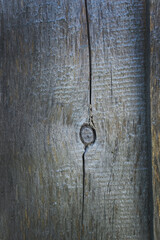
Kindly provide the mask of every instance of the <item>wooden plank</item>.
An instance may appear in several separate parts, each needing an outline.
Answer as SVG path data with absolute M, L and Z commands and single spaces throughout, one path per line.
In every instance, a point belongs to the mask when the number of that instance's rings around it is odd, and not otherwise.
M 159 79 L 160 64 L 159 60 L 160 36 L 159 24 L 160 20 L 160 5 L 159 1 L 155 1 L 151 0 L 150 3 L 150 59 L 150 86 L 151 108 L 151 116 L 152 150 L 152 161 L 153 183 L 153 191 L 154 213 L 154 238 L 155 240 L 159 240 L 160 238 L 160 77 Z
M 148 153 L 147 112 L 147 100 L 146 96 L 147 86 L 145 67 L 146 8 L 144 0 L 99 1 L 95 0 L 88 1 L 88 9 L 91 41 L 93 78 L 92 82 L 93 96 L 93 112 L 97 138 L 95 144 L 89 147 L 85 154 L 85 168 L 86 168 L 83 230 L 81 226 L 83 182 L 82 159 L 84 148 L 79 136 L 80 127 L 88 120 L 88 69 L 89 65 L 85 7 L 84 0 L 66 0 L 45 1 L 41 0 L 13 1 L 1 1 L 1 36 L 0 40 L 1 58 L 0 72 L 1 78 L 0 126 L 1 132 L 0 149 L 1 164 L 0 171 L 2 181 L 0 185 L 1 198 L 0 202 L 1 208 L 0 239 L 7 240 L 65 239 L 108 240 L 150 239 L 149 212 L 149 184 Z
M 3 116 L 2 120 L 5 125 L 2 129 L 1 147 L 2 165 L 1 169 L 3 180 L 1 187 L 5 188 L 2 194 L 1 207 L 1 224 L 0 239 L 7 240 L 12 239 L 44 239 L 80 239 L 81 223 L 82 173 L 82 162 L 83 146 L 79 138 L 79 132 L 80 126 L 87 116 L 87 110 L 88 66 L 86 29 L 84 9 L 80 1 L 31 1 L 8 1 L 2 2 L 3 16 L 1 13 L 2 33 L 3 38 L 1 44 L 3 52 L 1 62 L 1 72 L 3 76 L 2 85 L 2 99 L 1 106 L 3 110 Z
M 145 49 L 146 41 L 146 8 L 145 1 L 110 1 L 107 3 L 104 1 L 89 1 L 90 24 L 93 68 L 93 113 L 96 126 L 97 136 L 97 140 L 94 146 L 87 151 L 86 158 L 86 175 L 88 186 L 86 201 L 87 201 L 84 219 L 86 220 L 86 240 L 89 232 L 91 231 L 93 239 L 151 239 L 151 235 L 149 219 L 149 172 L 148 170 L 150 158 L 148 154 L 148 135 L 146 130 L 147 124 L 147 101 L 146 97 L 147 85 L 146 74 L 145 70 L 146 64 L 145 58 L 146 54 Z

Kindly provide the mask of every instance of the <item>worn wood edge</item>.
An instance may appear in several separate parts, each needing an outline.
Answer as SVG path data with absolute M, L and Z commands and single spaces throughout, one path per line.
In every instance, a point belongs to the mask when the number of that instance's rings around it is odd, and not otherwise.
M 159 143 L 160 139 L 157 137 L 160 136 L 159 121 L 158 117 L 159 119 L 160 112 L 158 106 L 160 101 L 159 96 L 159 86 L 156 72 L 157 73 L 160 68 L 160 64 L 157 63 L 156 58 L 157 52 L 160 46 L 160 45 L 157 40 L 156 36 L 158 35 L 159 29 L 159 25 L 160 19 L 158 13 L 159 9 L 158 4 L 158 0 L 157 2 L 153 0 L 147 0 L 147 1 L 149 12 L 148 17 L 149 15 L 149 42 L 150 46 L 149 57 L 150 61 L 149 63 L 150 69 L 149 67 L 150 84 L 148 84 L 150 88 L 150 113 L 151 111 L 150 117 L 151 125 L 150 129 L 151 133 L 151 152 L 152 168 L 151 166 L 152 174 L 152 186 L 153 206 L 153 214 L 152 212 L 153 220 L 153 239 L 155 240 L 159 240 L 160 238 L 160 180 L 159 182 L 160 176 L 160 172 L 159 170 L 160 162 L 159 158 L 160 154 Z
M 145 70 L 146 78 L 146 84 L 147 106 L 147 127 L 148 143 L 147 141 L 148 147 L 148 156 L 149 162 L 148 160 L 149 178 L 149 202 L 148 200 L 149 206 L 148 205 L 149 211 L 149 219 L 150 235 L 150 239 L 152 240 L 154 239 L 153 228 L 153 197 L 152 178 L 152 148 L 151 129 L 151 103 L 150 88 L 151 90 L 150 81 L 150 0 L 146 0 L 146 47 L 146 54 L 145 59 L 146 59 L 145 63 L 146 71 Z

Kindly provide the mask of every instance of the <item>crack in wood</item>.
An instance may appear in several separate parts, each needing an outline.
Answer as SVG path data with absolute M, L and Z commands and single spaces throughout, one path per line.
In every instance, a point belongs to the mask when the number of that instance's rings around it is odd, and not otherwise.
M 83 191 L 82 206 L 82 225 L 81 236 L 81 240 L 83 235 L 84 229 L 83 223 L 84 217 L 84 207 L 85 193 L 85 156 L 88 146 L 85 146 L 84 152 L 82 156 L 83 167 L 82 165 L 83 169 Z
M 95 127 L 93 122 L 92 107 L 92 65 L 91 48 L 90 33 L 89 22 L 88 9 L 87 0 L 84 0 L 85 2 L 86 21 L 87 25 L 87 32 L 88 42 L 89 60 L 89 122 L 88 127 L 86 124 L 86 129 L 89 128 L 92 130 L 93 139 L 89 142 L 85 141 L 85 140 L 82 135 L 83 135 L 82 132 L 83 128 L 81 128 L 80 135 L 81 139 L 85 146 L 83 156 L 82 154 L 82 159 L 83 177 L 83 190 L 82 207 L 82 224 L 81 235 L 81 239 L 83 238 L 84 228 L 83 222 L 84 218 L 84 210 L 85 192 L 85 155 L 89 145 L 94 143 L 96 138 L 96 136 Z M 87 140 L 90 136 L 89 132 L 86 136 L 88 138 L 86 138 Z
M 88 43 L 89 59 L 89 103 L 91 107 L 92 104 L 92 63 L 91 52 L 91 48 L 90 35 L 89 22 L 88 9 L 87 0 L 85 0 L 85 9 L 86 15 L 87 31 Z M 81 239 L 82 239 L 84 227 L 83 225 L 84 213 L 84 208 L 85 192 L 85 154 L 87 150 L 88 146 L 85 146 L 84 152 L 82 156 L 83 178 L 83 191 L 82 208 L 82 224 Z M 90 117 L 91 115 L 91 110 L 90 112 Z
M 88 43 L 89 59 L 89 102 L 91 106 L 92 103 L 92 61 L 91 52 L 91 48 L 90 33 L 89 22 L 88 9 L 87 0 L 85 0 L 85 6 L 86 14 L 87 30 Z

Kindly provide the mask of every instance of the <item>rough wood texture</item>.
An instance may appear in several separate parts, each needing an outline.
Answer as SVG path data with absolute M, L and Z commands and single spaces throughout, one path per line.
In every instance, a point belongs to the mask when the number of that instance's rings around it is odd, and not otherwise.
M 5 240 L 69 240 L 81 239 L 82 189 L 83 176 L 82 167 L 82 155 L 84 151 L 84 147 L 79 138 L 79 131 L 82 124 L 88 120 L 88 53 L 85 10 L 83 0 L 56 0 L 52 1 L 36 0 L 17 1 L 1 0 L 0 5 L 1 16 L 0 49 L 1 53 L 0 72 L 1 79 L 0 92 L 1 96 L 0 107 L 0 174 L 1 178 L 0 191 L 1 196 L 0 201 L 0 239 Z M 96 127 L 97 139 L 94 145 L 89 147 L 85 155 L 86 166 L 83 239 L 88 240 L 146 240 L 150 240 L 149 203 L 149 173 L 148 166 L 149 158 L 147 148 L 148 144 L 147 125 L 147 108 L 145 64 L 146 8 L 144 0 L 133 0 L 109 1 L 89 0 L 88 6 L 92 53 L 93 73 L 93 108 L 94 120 Z
M 150 42 L 150 68 L 151 70 L 150 75 L 150 79 L 151 113 L 151 119 L 152 147 L 152 160 L 153 182 L 153 190 L 154 210 L 154 238 L 155 240 L 159 240 L 160 238 L 160 51 L 159 53 L 160 45 L 160 27 L 159 29 L 160 23 L 160 2 L 158 1 L 151 0 L 150 3 L 150 37 L 151 35 Z

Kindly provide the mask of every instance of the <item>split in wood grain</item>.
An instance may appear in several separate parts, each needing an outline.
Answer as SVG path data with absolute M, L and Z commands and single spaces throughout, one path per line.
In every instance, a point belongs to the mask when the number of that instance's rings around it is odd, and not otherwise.
M 91 46 L 90 35 L 89 20 L 88 11 L 87 0 L 85 0 L 85 5 L 86 15 L 87 31 L 88 43 L 89 59 L 89 102 L 91 106 L 92 104 L 92 63 L 91 50 Z

